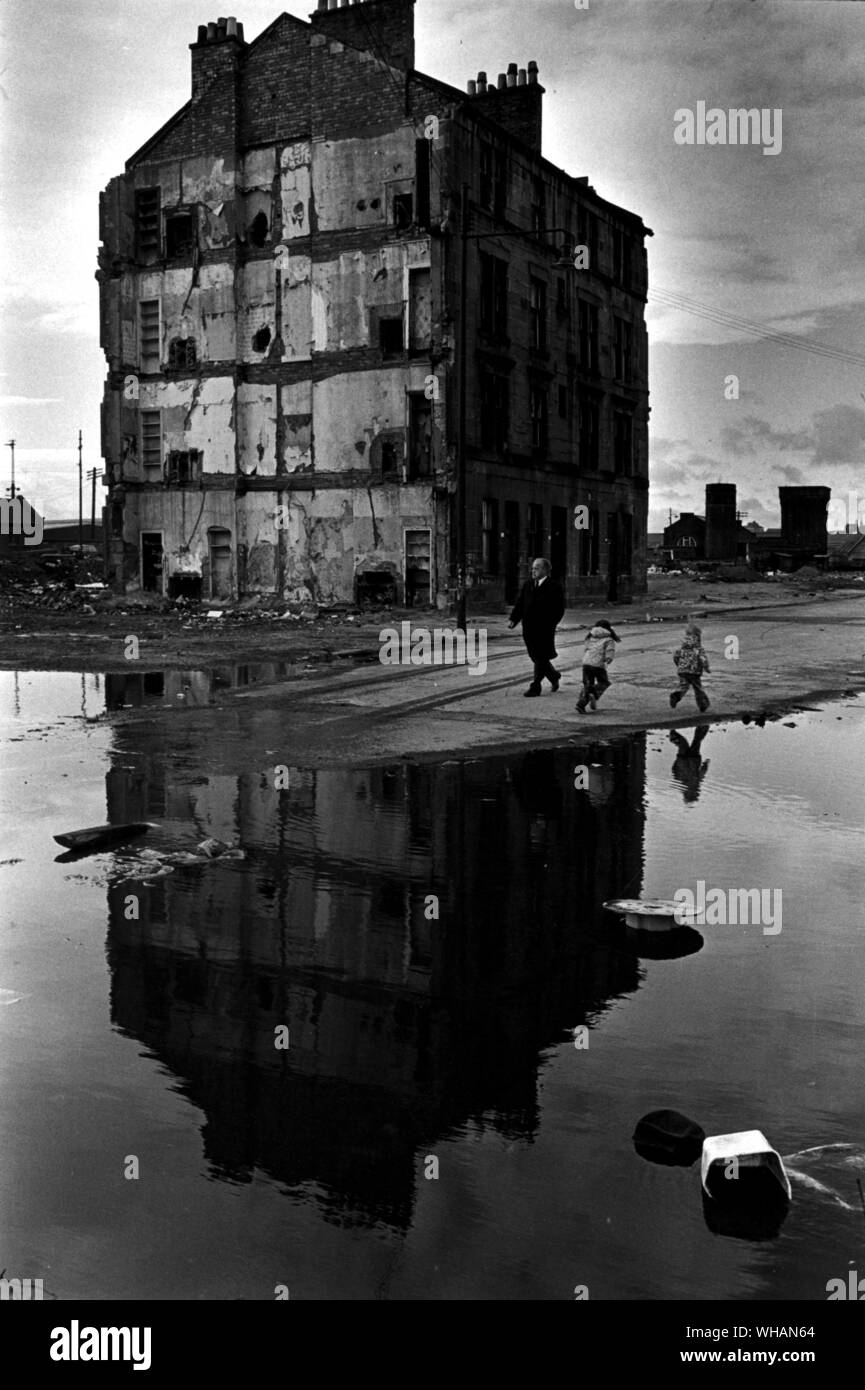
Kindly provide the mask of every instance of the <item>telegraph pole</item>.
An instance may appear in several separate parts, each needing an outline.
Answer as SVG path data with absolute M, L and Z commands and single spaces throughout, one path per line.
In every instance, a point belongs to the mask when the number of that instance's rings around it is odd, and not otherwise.
M 14 500 L 16 494 L 15 491 L 15 447 L 16 441 L 12 438 L 8 443 L 11 453 L 11 486 L 10 497 Z
M 82 461 L 82 432 L 79 428 L 78 445 L 78 464 L 79 486 L 79 547 L 83 546 L 83 484 Z
M 467 288 L 468 254 L 469 184 L 463 183 L 462 190 L 460 222 L 461 242 L 459 359 L 459 405 L 456 510 L 457 615 L 457 629 L 467 632 L 466 591 L 466 514 L 467 508 L 466 489 L 467 379 L 467 347 L 468 341 L 467 324 L 468 292 Z
M 92 481 L 91 512 L 91 521 L 90 525 L 91 535 L 91 544 L 95 539 L 95 521 L 96 499 L 96 490 L 97 478 L 100 476 L 98 468 L 93 468 L 87 472 L 88 479 Z

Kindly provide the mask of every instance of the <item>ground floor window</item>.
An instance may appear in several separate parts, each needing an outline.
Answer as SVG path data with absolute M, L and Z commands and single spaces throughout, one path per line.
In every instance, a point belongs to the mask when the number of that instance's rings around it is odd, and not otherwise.
M 482 566 L 484 573 L 495 577 L 499 572 L 499 546 L 498 503 L 497 499 L 484 499 L 482 503 Z

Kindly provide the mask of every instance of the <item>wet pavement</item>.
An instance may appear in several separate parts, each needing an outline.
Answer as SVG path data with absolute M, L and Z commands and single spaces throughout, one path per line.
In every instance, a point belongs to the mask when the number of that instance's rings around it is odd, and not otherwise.
M 243 698 L 217 713 L 209 677 L 132 693 L 93 675 L 0 672 L 3 845 L 0 854 L 0 1118 L 5 1146 L 0 1178 L 1 1264 L 61 1298 L 270 1299 L 281 1284 L 293 1299 L 565 1299 L 585 1285 L 592 1299 L 816 1300 L 862 1256 L 865 1135 L 861 1113 L 863 869 L 861 756 L 865 699 L 853 696 L 770 723 L 612 735 L 569 726 L 560 746 L 500 756 L 333 766 L 283 756 L 291 705 Z M 631 1142 L 639 1117 L 662 1106 L 681 1110 L 711 1135 L 759 1127 L 788 1162 L 794 1197 L 775 1234 L 761 1240 L 702 1201 L 699 1168 L 649 1163 Z M 635 934 L 601 905 L 612 897 L 664 897 L 695 885 L 782 893 L 781 925 L 705 925 L 672 939 Z M 106 821 L 155 823 L 145 840 L 65 863 L 53 834 Z M 244 849 L 244 860 L 195 862 L 196 845 L 211 836 Z M 182 692 L 190 712 L 166 711 Z

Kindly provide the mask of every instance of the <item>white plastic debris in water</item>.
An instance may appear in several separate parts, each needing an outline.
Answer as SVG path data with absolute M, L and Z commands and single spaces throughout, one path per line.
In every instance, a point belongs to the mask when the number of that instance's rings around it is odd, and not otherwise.
M 222 611 L 209 611 L 206 615 L 207 619 L 214 620 L 223 618 L 224 614 Z
M 627 925 L 635 929 L 650 931 L 669 931 L 678 926 L 687 925 L 689 918 L 695 918 L 698 914 L 696 908 L 690 910 L 679 902 L 671 900 L 652 900 L 618 899 L 603 903 L 606 910 L 625 916 Z
M 738 1177 L 742 1170 L 762 1170 L 774 1178 L 789 1200 L 792 1195 L 791 1186 L 781 1157 L 771 1146 L 761 1131 L 754 1130 L 707 1137 L 704 1142 L 701 1163 L 701 1178 L 703 1188 L 709 1196 L 717 1196 L 719 1190 L 723 1191 L 718 1180 Z M 731 1181 L 730 1194 L 736 1194 L 735 1183 Z M 711 1184 L 714 1176 L 715 1181 L 714 1192 Z

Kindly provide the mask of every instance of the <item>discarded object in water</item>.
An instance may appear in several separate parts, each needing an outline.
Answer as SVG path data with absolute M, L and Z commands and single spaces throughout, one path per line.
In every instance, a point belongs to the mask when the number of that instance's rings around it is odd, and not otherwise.
M 651 1112 L 641 1118 L 634 1131 L 633 1140 L 636 1152 L 647 1160 L 668 1166 L 690 1166 L 700 1156 L 706 1133 L 699 1125 L 675 1110 L 663 1109 Z
M 669 931 L 675 926 L 682 926 L 699 915 L 696 908 L 690 909 L 682 902 L 663 900 L 616 899 L 604 903 L 603 907 L 609 911 L 624 915 L 627 925 L 633 929 L 652 932 Z
M 148 823 L 129 823 L 117 825 L 106 824 L 53 836 L 55 842 L 68 849 L 80 853 L 88 853 L 99 848 L 124 841 L 147 833 L 153 827 Z
M 701 1168 L 702 1185 L 708 1196 L 716 1200 L 734 1198 L 744 1191 L 745 1186 L 767 1190 L 772 1186 L 782 1191 L 788 1203 L 792 1196 L 791 1186 L 781 1157 L 771 1146 L 761 1131 L 754 1130 L 707 1137 L 703 1144 Z
M 679 959 L 698 953 L 705 943 L 702 935 L 691 927 L 674 925 L 671 930 L 661 930 L 649 931 L 627 927 L 625 931 L 626 943 L 640 959 L 653 960 L 672 960 Z

